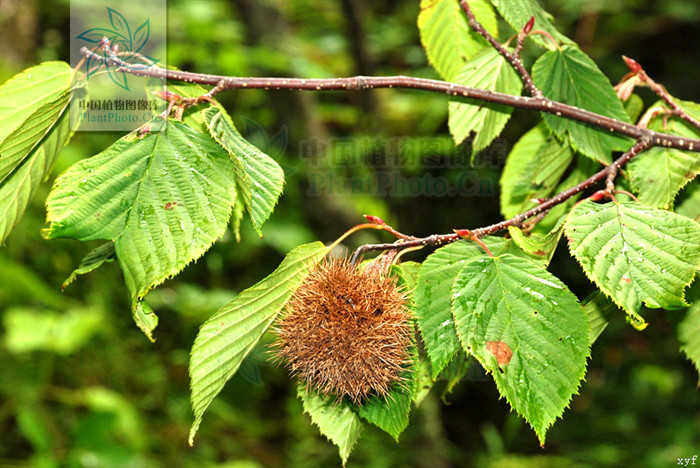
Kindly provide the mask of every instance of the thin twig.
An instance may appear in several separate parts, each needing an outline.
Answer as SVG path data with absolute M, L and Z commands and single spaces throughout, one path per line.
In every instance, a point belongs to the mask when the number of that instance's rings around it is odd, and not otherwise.
M 672 110 L 673 115 L 675 115 L 684 120 L 696 128 L 700 129 L 700 121 L 699 121 L 688 114 L 676 103 L 665 87 L 657 83 L 652 79 L 648 75 L 641 65 L 635 60 L 623 55 L 623 59 L 632 73 L 636 75 L 642 83 L 646 84 L 655 93 L 667 103 Z
M 533 15 L 531 18 L 517 35 L 516 46 L 513 52 L 513 56 L 517 58 L 517 59 L 521 59 L 520 55 L 522 51 L 524 45 L 524 41 L 531 31 L 534 24 L 535 18 Z
M 471 28 L 482 36 L 505 58 L 509 61 L 521 77 L 528 92 L 532 97 L 541 99 L 544 97 L 542 93 L 536 86 L 529 73 L 524 66 L 519 54 L 522 47 L 522 41 L 525 39 L 518 36 L 518 44 L 516 48 L 517 53 L 511 53 L 500 43 L 477 21 L 466 0 L 460 0 L 460 4 L 468 18 L 468 23 Z M 525 31 L 526 27 L 531 30 L 532 26 L 529 21 L 524 27 L 521 34 L 528 35 Z
M 617 176 L 619 171 L 619 167 L 611 166 L 608 171 L 606 178 L 606 190 L 609 194 L 613 194 L 615 190 L 614 180 Z
M 651 138 L 653 146 L 663 146 L 683 150 L 700 152 L 700 139 L 695 139 L 660 133 L 579 108 L 547 99 L 512 95 L 475 88 L 443 81 L 403 76 L 370 77 L 360 76 L 341 78 L 319 79 L 284 78 L 250 78 L 203 74 L 165 69 L 158 67 L 135 67 L 115 57 L 103 58 L 84 47 L 80 52 L 97 60 L 110 62 L 124 72 L 137 76 L 145 76 L 219 87 L 220 90 L 241 89 L 309 90 L 313 91 L 330 90 L 338 90 L 342 91 L 378 88 L 398 88 L 413 89 L 446 94 L 458 99 L 481 101 L 534 110 L 552 114 L 587 124 L 636 139 L 647 137 Z
M 653 146 L 650 137 L 644 136 L 637 141 L 631 148 L 611 164 L 577 185 L 560 193 L 529 210 L 515 216 L 510 219 L 481 228 L 470 230 L 473 237 L 479 239 L 507 229 L 511 226 L 521 227 L 523 222 L 549 210 L 555 206 L 560 204 L 606 178 L 612 173 L 616 174 L 623 166 L 637 155 Z M 371 244 L 364 245 L 357 249 L 354 256 L 371 251 L 403 249 L 420 246 L 437 246 L 452 243 L 465 237 L 457 232 L 469 230 L 458 230 L 453 233 L 440 235 L 436 234 L 426 237 L 413 240 L 403 241 L 399 243 Z
M 515 226 L 520 228 L 522 232 L 529 232 L 533 230 L 537 224 L 541 221 L 548 215 L 550 210 L 546 210 L 529 219 L 521 224 L 521 226 Z M 548 200 L 545 198 L 538 198 L 533 200 L 534 201 L 539 204 Z

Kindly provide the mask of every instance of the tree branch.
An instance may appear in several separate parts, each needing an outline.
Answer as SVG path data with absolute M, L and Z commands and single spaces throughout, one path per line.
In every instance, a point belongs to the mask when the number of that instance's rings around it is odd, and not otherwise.
M 320 91 L 325 90 L 337 90 L 341 91 L 380 88 L 396 88 L 413 89 L 446 94 L 460 100 L 470 101 L 474 100 L 545 112 L 570 119 L 636 139 L 644 137 L 652 138 L 652 146 L 662 146 L 689 151 L 700 152 L 700 140 L 660 133 L 579 108 L 544 98 L 517 96 L 470 87 L 438 80 L 401 76 L 370 77 L 360 76 L 341 78 L 319 79 L 284 78 L 249 78 L 204 74 L 164 69 L 159 67 L 135 66 L 123 61 L 113 54 L 106 58 L 92 52 L 86 48 L 82 48 L 81 53 L 96 60 L 107 62 L 125 72 L 134 75 L 181 81 L 203 85 L 216 86 L 218 91 L 234 89 L 275 89 Z M 209 93 L 209 97 L 213 97 L 214 93 Z
M 468 23 L 471 28 L 482 36 L 505 58 L 506 58 L 521 77 L 528 92 L 532 97 L 540 99 L 545 99 L 542 93 L 536 86 L 529 73 L 525 68 L 520 56 L 520 52 L 524 38 L 532 27 L 534 22 L 534 18 L 529 21 L 518 35 L 517 45 L 514 53 L 511 53 L 499 42 L 477 21 L 466 0 L 460 0 L 460 4 L 468 18 Z
M 512 226 L 519 227 L 528 219 L 539 215 L 562 203 L 597 183 L 607 178 L 612 174 L 616 175 L 623 166 L 637 155 L 654 146 L 649 136 L 643 136 L 626 152 L 611 164 L 577 185 L 566 190 L 543 202 L 531 209 L 506 220 L 487 226 L 472 230 L 462 229 L 449 234 L 436 234 L 422 238 L 416 238 L 408 240 L 402 240 L 396 243 L 368 244 L 359 247 L 353 254 L 353 259 L 359 258 L 363 254 L 370 251 L 389 250 L 402 250 L 408 248 L 420 246 L 437 246 L 451 243 L 464 238 L 471 239 L 476 239 L 505 230 Z M 600 196 L 610 195 L 606 192 Z
M 352 264 L 357 263 L 364 253 L 371 251 L 398 251 L 430 245 L 437 246 L 454 242 L 460 239 L 469 239 L 475 241 L 491 254 L 479 239 L 513 227 L 522 227 L 524 222 L 532 218 L 538 219 L 546 215 L 549 210 L 605 179 L 606 188 L 595 193 L 591 198 L 597 200 L 607 197 L 614 200 L 614 180 L 622 167 L 640 153 L 654 146 L 662 146 L 691 151 L 700 152 L 700 139 L 692 139 L 660 133 L 546 98 L 536 86 L 522 62 L 520 55 L 524 39 L 532 30 L 534 18 L 529 21 L 518 34 L 515 51 L 511 53 L 491 35 L 476 19 L 465 0 L 460 0 L 460 4 L 467 16 L 470 27 L 481 35 L 512 65 L 522 78 L 528 92 L 532 97 L 516 96 L 474 88 L 449 82 L 403 76 L 374 77 L 360 76 L 345 78 L 318 79 L 278 78 L 250 78 L 232 77 L 168 70 L 157 67 L 136 67 L 123 61 L 109 49 L 109 43 L 104 45 L 109 57 L 104 58 L 85 48 L 80 50 L 83 54 L 108 63 L 130 74 L 216 86 L 201 98 L 189 99 L 184 105 L 195 105 L 204 100 L 209 100 L 219 92 L 230 89 L 242 89 L 337 90 L 354 90 L 378 88 L 402 88 L 444 93 L 458 100 L 474 100 L 545 112 L 634 138 L 636 142 L 621 156 L 611 164 L 577 185 L 543 201 L 533 208 L 501 222 L 472 230 L 460 229 L 448 234 L 436 234 L 422 238 L 403 234 L 388 226 L 380 218 L 368 217 L 371 227 L 389 232 L 399 239 L 394 243 L 368 244 L 360 246 L 352 255 Z M 629 67 L 673 108 L 674 114 L 697 126 L 695 121 L 674 103 L 665 89 L 651 80 L 635 61 L 637 68 Z

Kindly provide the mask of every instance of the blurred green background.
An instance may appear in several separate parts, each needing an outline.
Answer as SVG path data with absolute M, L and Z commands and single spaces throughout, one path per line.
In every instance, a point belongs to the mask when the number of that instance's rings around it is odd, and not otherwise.
M 45 216 L 44 202 L 52 180 L 73 163 L 101 151 L 122 135 L 114 133 L 77 132 L 0 253 L 0 467 L 168 467 L 227 468 L 340 466 L 336 448 L 322 438 L 304 414 L 284 370 L 266 363 L 266 337 L 210 408 L 192 449 L 186 439 L 191 420 L 187 369 L 190 347 L 200 324 L 235 295 L 270 273 L 293 246 L 314 240 L 331 241 L 368 214 L 378 215 L 404 232 L 419 236 L 498 221 L 498 177 L 508 150 L 538 116 L 516 109 L 501 139 L 477 157 L 472 167 L 465 163 L 469 148 L 454 149 L 446 126 L 447 97 L 427 93 L 393 90 L 339 93 L 244 90 L 219 95 L 244 135 L 281 163 L 287 176 L 284 196 L 260 239 L 245 219 L 239 244 L 230 231 L 201 260 L 148 295 L 147 300 L 161 318 L 152 345 L 132 323 L 127 293 L 119 267 L 114 262 L 78 279 L 61 294 L 61 284 L 95 243 L 41 239 Z M 646 311 L 650 327 L 638 333 L 618 314 L 595 344 L 586 380 L 564 416 L 549 432 L 545 449 L 540 448 L 533 431 L 499 399 L 494 383 L 475 373 L 441 401 L 439 386 L 411 416 L 411 424 L 398 443 L 368 424 L 347 465 L 381 467 L 523 467 L 673 466 L 678 458 L 700 454 L 700 396 L 696 371 L 679 353 L 670 313 Z M 168 0 L 168 64 L 191 71 L 228 75 L 321 77 L 401 74 L 436 78 L 421 49 L 416 23 L 420 2 L 352 0 L 278 2 L 247 0 Z M 575 39 L 615 84 L 626 71 L 621 54 L 637 59 L 652 77 L 681 99 L 700 101 L 700 4 L 697 0 L 567 1 L 544 1 L 563 33 Z M 0 82 L 40 61 L 69 59 L 69 2 L 0 0 Z M 470 181 L 462 196 L 438 196 L 422 191 L 344 190 L 342 185 L 321 189 L 329 180 L 375 180 L 382 177 L 434 177 L 453 184 Z M 561 245 L 551 267 L 581 298 L 594 289 Z M 390 240 L 374 232 L 355 235 L 347 246 Z M 541 51 L 529 43 L 525 59 L 530 63 Z M 648 105 L 656 98 L 644 89 L 639 93 Z M 314 156 L 312 144 L 332 149 Z M 409 257 L 421 261 L 426 251 Z M 513 34 L 504 27 L 502 37 Z

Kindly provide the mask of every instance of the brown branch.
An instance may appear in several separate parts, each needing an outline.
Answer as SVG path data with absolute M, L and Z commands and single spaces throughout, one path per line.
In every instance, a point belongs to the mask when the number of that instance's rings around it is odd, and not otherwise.
M 522 49 L 522 42 L 528 31 L 532 29 L 532 19 L 523 27 L 523 31 L 518 36 L 518 42 L 516 48 L 516 53 L 511 53 L 499 42 L 477 21 L 466 0 L 460 0 L 460 4 L 468 18 L 468 23 L 471 28 L 485 38 L 502 56 L 507 59 L 521 77 L 528 92 L 533 98 L 544 99 L 542 92 L 536 86 L 529 73 L 526 69 L 520 57 L 520 49 Z
M 644 137 L 652 138 L 652 146 L 663 146 L 683 150 L 700 152 L 700 140 L 659 133 L 602 115 L 545 98 L 517 96 L 470 87 L 438 80 L 401 76 L 370 77 L 360 76 L 341 78 L 319 79 L 284 78 L 246 78 L 204 74 L 164 69 L 159 67 L 135 67 L 113 55 L 105 58 L 95 54 L 86 48 L 82 48 L 81 53 L 109 63 L 130 74 L 199 84 L 217 87 L 218 91 L 234 89 L 275 89 L 320 91 L 325 90 L 357 90 L 379 88 L 396 88 L 413 89 L 446 94 L 456 99 L 468 101 L 480 101 L 545 112 L 637 139 Z
M 672 110 L 672 114 L 684 120 L 696 128 L 700 129 L 700 121 L 699 121 L 688 114 L 675 102 L 670 94 L 665 87 L 657 83 L 649 77 L 641 65 L 636 61 L 623 55 L 623 59 L 632 73 L 634 73 L 639 79 L 643 83 L 647 86 L 663 100 L 667 103 Z
M 640 153 L 652 147 L 653 143 L 649 136 L 643 136 L 626 152 L 611 164 L 577 185 L 566 190 L 543 202 L 531 209 L 506 220 L 481 228 L 470 230 L 457 230 L 453 233 L 447 234 L 436 234 L 422 238 L 402 241 L 396 243 L 368 244 L 359 247 L 353 255 L 354 259 L 367 252 L 383 250 L 401 250 L 412 247 L 423 246 L 438 246 L 451 243 L 464 238 L 478 239 L 507 229 L 512 226 L 519 227 L 527 220 L 543 213 L 560 204 L 613 174 L 617 174 L 620 168 Z M 471 234 L 466 238 L 464 232 Z

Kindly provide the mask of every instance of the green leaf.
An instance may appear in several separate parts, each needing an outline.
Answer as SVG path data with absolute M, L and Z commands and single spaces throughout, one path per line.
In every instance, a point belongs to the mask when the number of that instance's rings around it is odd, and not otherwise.
M 681 192 L 678 199 L 675 204 L 676 205 L 674 209 L 677 214 L 682 215 L 700 222 L 700 180 L 696 179 L 696 180 L 687 185 Z
M 205 123 L 212 137 L 227 150 L 236 168 L 236 175 L 237 185 L 241 190 L 241 194 L 254 226 L 258 233 L 262 236 L 262 226 L 271 214 L 283 189 L 284 177 L 283 171 L 277 162 L 248 142 L 239 134 L 227 114 L 218 108 L 211 107 L 204 112 Z
M 426 258 L 419 272 L 414 297 L 416 318 L 432 368 L 432 377 L 436 378 L 459 350 L 460 346 L 454 327 L 450 307 L 452 283 L 464 264 L 476 258 L 486 258 L 486 252 L 475 243 L 468 241 L 458 241 L 437 250 Z M 496 237 L 487 237 L 482 240 L 495 256 L 508 251 L 516 255 L 527 256 L 521 251 L 510 241 Z
M 398 442 L 400 435 L 408 426 L 411 403 L 416 392 L 418 359 L 417 353 L 414 347 L 414 365 L 403 373 L 404 382 L 394 384 L 388 394 L 384 396 L 374 395 L 362 403 L 357 410 L 360 417 L 373 424 L 389 434 Z
M 690 116 L 700 121 L 700 103 L 690 101 L 686 101 L 674 98 L 674 102 L 676 102 L 683 111 L 684 111 Z
M 187 264 L 201 256 L 226 229 L 235 197 L 233 168 L 226 152 L 206 135 L 196 132 L 179 121 L 169 121 L 164 131 L 149 134 L 140 139 L 122 138 L 100 154 L 78 162 L 58 178 L 47 200 L 47 220 L 51 223 L 45 234 L 48 238 L 67 237 L 82 240 L 105 239 L 114 241 L 116 253 L 135 307 L 148 290 L 181 271 Z
M 64 282 L 61 289 L 64 289 L 77 278 L 77 275 L 81 275 L 89 273 L 99 267 L 106 262 L 113 262 L 116 258 L 116 254 L 113 242 L 107 242 L 92 250 L 85 256 L 79 265 Z
M 245 206 L 241 196 L 234 205 L 231 222 L 232 230 L 236 239 L 236 241 L 240 243 L 241 239 L 240 232 L 241 223 L 244 217 L 245 213 Z M 236 192 L 241 194 L 242 190 L 237 182 L 236 185 Z
M 527 147 L 521 146 L 515 158 L 513 152 L 509 157 L 501 181 L 501 209 L 507 213 L 506 217 L 510 218 L 535 206 L 536 198 L 546 198 L 577 185 L 591 175 L 596 168 L 597 163 L 582 156 L 575 156 L 576 164 L 567 168 L 555 168 L 560 160 L 548 158 L 557 153 L 556 149 L 550 146 L 549 151 L 541 155 L 542 160 L 550 161 L 549 165 L 542 166 L 536 161 L 524 166 L 521 164 L 529 160 L 524 151 Z M 509 232 L 514 243 L 527 253 L 542 258 L 548 264 L 555 252 L 563 231 L 563 221 L 571 208 L 581 195 L 577 194 L 566 201 L 550 209 L 544 217 L 536 223 L 530 232 L 526 234 L 519 228 L 509 226 Z M 552 184 L 556 184 L 557 177 L 561 177 L 558 172 L 565 169 L 569 172 L 568 176 L 551 189 Z M 523 177 L 522 183 L 512 182 L 519 170 Z M 528 176 L 538 183 L 527 186 Z M 515 159 L 509 169 L 510 158 Z M 514 195 L 527 193 L 528 189 L 532 191 L 525 195 Z M 513 188 L 510 184 L 517 184 Z M 566 146 L 566 152 L 570 151 Z M 518 209 L 518 203 L 522 203 Z
M 421 267 L 414 296 L 416 318 L 432 368 L 432 377 L 435 378 L 452 359 L 460 348 L 450 311 L 450 293 L 452 283 L 464 264 L 473 257 L 483 255 L 479 247 L 473 243 L 465 241 L 458 241 L 437 250 L 426 258 Z
M 683 187 L 700 173 L 700 156 L 697 152 L 683 151 L 665 147 L 654 147 L 636 156 L 626 167 L 626 171 L 629 175 L 631 188 L 638 196 L 639 201 L 646 205 L 659 208 L 670 209 L 677 194 Z M 668 119 L 655 118 L 648 127 L 652 130 L 690 138 L 700 138 L 700 130 L 696 129 L 681 119 L 675 117 Z
M 307 391 L 301 383 L 298 387 L 298 395 L 303 404 L 304 410 L 310 416 L 313 423 L 317 425 L 321 434 L 337 446 L 344 466 L 362 430 L 362 423 L 359 417 L 353 410 L 352 406 L 345 400 L 337 401 L 333 396 L 323 396 L 311 391 Z
M 565 218 L 563 216 L 556 227 L 546 234 L 535 232 L 525 233 L 519 228 L 512 226 L 508 227 L 508 232 L 516 245 L 526 252 L 536 256 L 542 257 L 548 265 L 553 256 L 563 232 L 563 222 Z
M 481 49 L 489 46 L 484 38 L 469 27 L 466 15 L 462 10 L 458 1 L 454 0 L 421 0 L 418 26 L 422 43 L 429 61 L 442 77 L 448 81 L 453 81 L 465 63 L 469 60 Z M 499 31 L 495 12 L 489 3 L 484 0 L 470 0 L 469 5 L 478 21 L 495 37 Z
M 48 175 L 58 154 L 68 142 L 71 136 L 69 112 L 71 69 L 66 62 L 45 62 L 16 75 L 0 86 L 0 160 L 0 244 L 4 241 L 19 221 L 42 180 Z M 78 120 L 83 116 L 78 110 L 73 117 Z M 85 91 L 78 86 L 74 91 L 81 93 Z
M 567 145 L 563 145 L 549 132 L 544 124 L 539 124 L 525 134 L 516 142 L 507 158 L 500 180 L 501 193 L 500 200 L 502 213 L 506 218 L 510 218 L 537 205 L 536 199 L 549 197 L 555 190 L 566 170 L 573 160 L 574 154 Z
M 158 317 L 147 303 L 141 300 L 140 300 L 132 307 L 132 316 L 136 325 L 147 337 L 151 342 L 155 342 L 152 333 L 157 326 L 159 321 Z
M 441 394 L 441 399 L 445 404 L 449 404 L 447 397 L 454 389 L 465 377 L 467 373 L 473 368 L 475 361 L 471 356 L 466 354 L 460 347 L 460 350 L 440 374 L 438 378 L 446 381 L 445 385 Z
M 412 261 L 405 261 L 391 266 L 391 271 L 398 276 L 398 284 L 406 287 L 410 291 L 415 288 L 417 281 L 418 274 L 422 264 Z
M 167 91 L 171 92 L 183 97 L 194 98 L 201 96 L 207 93 L 207 89 L 197 84 L 191 83 L 173 82 L 169 81 L 166 85 Z M 203 134 L 208 134 L 209 132 L 205 124 L 204 115 L 205 110 L 198 107 L 195 106 L 185 109 L 182 121 L 191 128 Z M 215 100 L 218 106 L 222 106 Z
M 462 143 L 472 132 L 477 132 L 472 144 L 474 152 L 478 151 L 489 145 L 505 126 L 511 115 L 513 107 L 488 103 L 467 104 L 457 99 L 451 99 L 449 106 L 449 114 L 448 125 L 456 144 Z M 495 91 L 513 95 L 520 95 L 523 85 L 520 78 L 508 62 L 494 48 L 486 48 L 479 52 L 463 66 L 455 78 L 456 83 L 491 91 Z
M 559 32 L 553 24 L 553 19 L 552 15 L 545 11 L 536 0 L 491 0 L 499 12 L 512 28 L 519 32 L 534 15 L 535 19 L 533 29 L 547 31 L 557 41 L 564 44 L 574 44 L 571 40 Z M 542 35 L 532 34 L 528 36 L 537 44 L 550 50 L 556 47 L 548 38 Z
M 69 109 L 69 104 L 66 102 L 57 118 L 46 131 L 39 141 L 30 149 L 28 154 L 12 168 L 10 173 L 0 184 L 0 244 L 4 241 L 13 228 L 17 224 L 41 182 L 48 176 L 58 155 L 72 137 L 71 121 L 79 123 L 84 113 L 76 106 Z M 84 88 L 76 88 L 74 92 L 82 97 L 87 94 Z M 8 140 L 13 138 L 17 134 L 24 132 L 24 127 L 20 127 L 16 132 L 9 136 Z M 1 159 L 5 160 L 4 152 Z
M 16 130 L 7 137 L 0 145 L 0 178 L 0 182 L 6 179 L 24 160 L 35 146 L 39 144 L 64 113 L 70 99 L 70 93 L 67 87 L 65 93 L 54 101 L 46 103 L 38 109 Z
M 0 181 L 4 180 L 54 124 L 67 104 L 70 96 L 71 67 L 65 62 L 45 62 L 21 72 L 0 86 L 0 114 L 2 118 L 0 125 L 0 153 L 3 157 L 0 161 Z
M 700 279 L 697 278 L 688 291 L 688 298 L 692 301 L 692 305 L 687 310 L 683 319 L 678 325 L 676 332 L 682 350 L 700 373 Z
M 431 374 L 431 367 L 429 361 L 426 359 L 421 358 L 419 361 L 416 372 L 416 391 L 413 397 L 413 401 L 416 407 L 420 405 L 432 388 L 434 383 Z
M 591 328 L 591 345 L 594 343 L 607 326 L 613 315 L 618 309 L 617 305 L 602 293 L 597 291 L 583 302 L 583 308 Z
M 202 325 L 193 345 L 189 369 L 191 380 L 191 398 L 195 419 L 190 431 L 189 440 L 191 446 L 206 409 L 227 382 L 237 371 L 241 363 L 252 350 L 296 289 L 306 276 L 311 265 L 321 259 L 327 253 L 327 249 L 320 241 L 300 246 L 291 251 L 273 273 L 252 287 L 242 292 L 232 301 L 223 307 Z
M 587 276 L 634 320 L 640 326 L 645 326 L 638 314 L 643 301 L 650 308 L 678 308 L 687 305 L 683 299 L 684 289 L 692 280 L 696 270 L 700 264 L 700 225 L 692 220 L 668 211 L 650 208 L 635 202 L 623 202 L 598 204 L 587 199 L 574 208 L 567 218 L 565 228 L 571 253 L 578 260 Z
M 624 104 L 625 110 L 631 122 L 636 122 L 641 114 L 641 113 L 644 108 L 644 102 L 639 96 L 635 94 L 631 94 L 627 101 L 626 100 Z
M 486 257 L 467 262 L 456 278 L 452 288 L 452 312 L 458 337 L 465 351 L 473 355 L 487 371 L 492 373 L 500 392 L 515 410 L 525 418 L 533 428 L 543 445 L 547 429 L 562 413 L 577 390 L 585 373 L 586 359 L 589 355 L 589 326 L 582 308 L 577 299 L 562 282 L 547 271 L 544 266 L 506 253 L 495 257 Z
M 576 185 L 592 174 L 595 162 L 587 158 L 576 156 L 568 146 L 561 145 L 542 123 L 523 135 L 514 146 L 508 157 L 500 180 L 501 190 L 501 211 L 507 219 L 536 206 L 538 199 L 550 197 Z M 524 251 L 544 259 L 548 264 L 555 252 L 563 231 L 563 220 L 571 207 L 580 196 L 576 195 L 565 202 L 552 208 L 526 235 L 521 229 L 512 226 L 508 228 L 511 238 Z M 562 182 L 561 179 L 568 170 L 568 176 Z M 577 163 L 571 167 L 575 157 Z
M 538 87 L 548 98 L 616 119 L 625 122 L 631 122 L 623 106 L 609 80 L 589 57 L 575 46 L 566 45 L 560 50 L 550 50 L 539 58 L 533 66 L 532 73 L 533 80 Z M 612 161 L 611 152 L 627 150 L 633 142 L 630 138 L 620 136 L 607 130 L 594 127 L 550 114 L 542 113 L 543 119 L 547 126 L 563 141 L 568 141 L 573 149 L 595 160 L 607 165 Z
M 589 158 L 577 154 L 575 157 L 575 163 L 566 171 L 570 171 L 563 181 L 561 181 L 553 191 L 553 194 L 560 193 L 579 184 L 599 170 L 599 164 Z M 538 221 L 531 232 L 531 234 L 548 234 L 558 226 L 562 218 L 565 218 L 581 196 L 580 193 L 573 196 L 566 201 L 553 207 L 545 216 L 541 221 Z
M 389 434 L 398 442 L 400 434 L 405 430 L 408 425 L 412 399 L 414 390 L 396 385 L 385 397 L 375 396 L 369 399 L 358 408 L 358 413 L 362 418 L 378 427 Z

